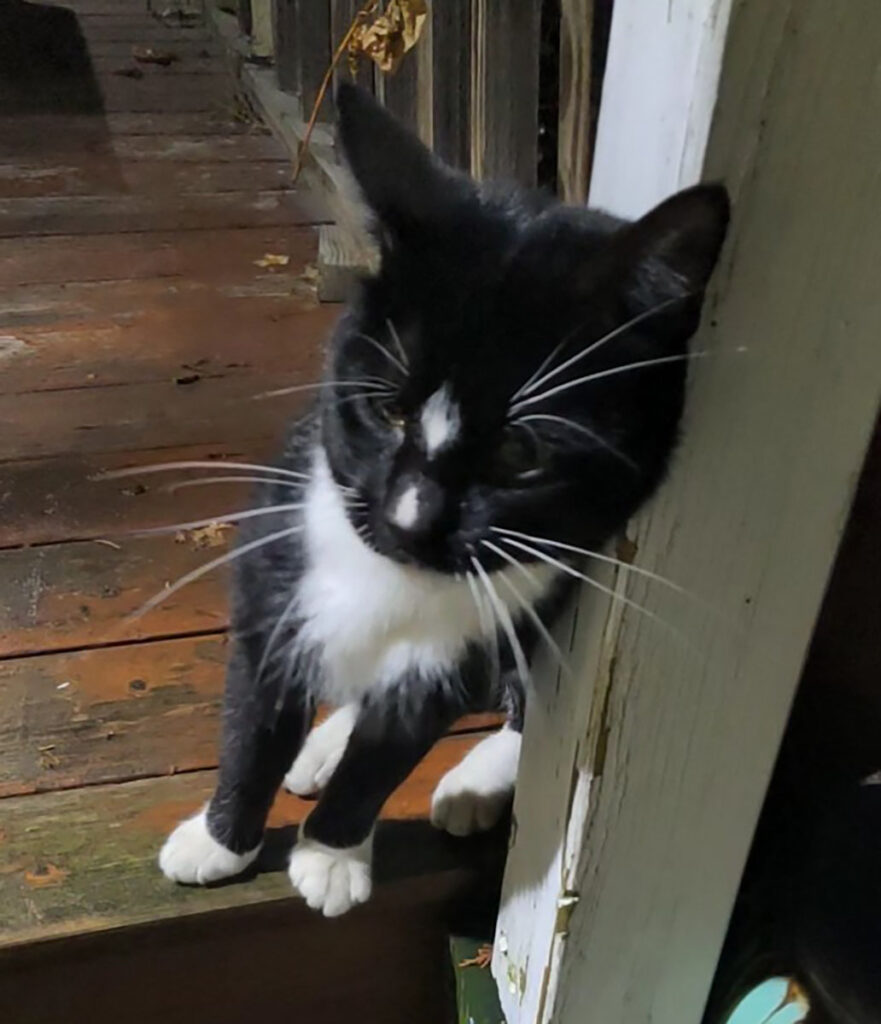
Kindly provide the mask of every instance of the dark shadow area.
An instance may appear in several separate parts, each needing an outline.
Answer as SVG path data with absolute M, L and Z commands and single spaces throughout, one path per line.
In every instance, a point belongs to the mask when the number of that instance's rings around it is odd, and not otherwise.
M 87 45 L 75 13 L 67 8 L 12 0 L 4 0 L 0 21 L 0 116 L 13 117 L 41 114 L 72 114 L 103 117 L 104 109 L 101 93 L 91 62 Z
M 75 12 L 65 7 L 11 0 L 3 0 L 0 12 L 0 160 L 8 165 L 7 176 L 21 184 L 18 190 L 14 184 L 7 189 L 10 198 L 33 195 L 32 180 L 53 171 L 53 165 L 68 167 L 93 185 L 93 192 L 119 192 L 125 189 L 112 149 L 101 86 L 92 61 L 88 44 Z
M 810 1024 L 876 1024 L 881 1018 L 881 872 L 877 863 L 881 830 L 881 645 L 878 641 L 881 576 L 881 425 L 879 421 L 820 617 L 749 858 L 704 1023 L 717 1024 L 750 987 L 775 973 L 795 976 L 811 998 Z

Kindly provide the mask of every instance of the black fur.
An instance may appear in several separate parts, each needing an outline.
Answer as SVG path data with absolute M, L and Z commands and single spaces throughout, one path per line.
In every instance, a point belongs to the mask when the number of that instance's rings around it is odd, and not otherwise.
M 382 251 L 381 273 L 365 282 L 332 338 L 326 379 L 344 383 L 325 388 L 308 418 L 293 426 L 279 466 L 309 474 L 313 449 L 323 445 L 334 478 L 365 502 L 350 511 L 351 522 L 377 551 L 391 559 L 449 574 L 468 572 L 476 553 L 488 572 L 505 567 L 501 559 L 480 545 L 494 525 L 591 548 L 603 546 L 657 487 L 675 447 L 688 365 L 683 358 L 600 378 L 528 403 L 518 411 L 567 418 L 576 425 L 541 419 L 518 425 L 510 400 L 561 342 L 548 371 L 642 314 L 655 311 L 551 380 L 552 386 L 648 359 L 684 356 L 699 318 L 702 295 L 726 231 L 729 204 L 721 186 L 700 186 L 675 196 L 636 223 L 626 223 L 599 212 L 564 207 L 548 197 L 516 190 L 486 190 L 440 164 L 364 92 L 344 86 L 338 96 L 341 142 L 351 170 L 373 215 Z M 278 632 L 267 660 L 267 642 L 298 584 L 306 555 L 298 533 L 251 552 L 238 563 L 219 788 L 208 810 L 210 831 L 225 846 L 241 853 L 256 846 L 272 798 L 305 735 L 322 688 L 321 653 L 296 642 L 301 625 L 294 617 Z M 386 797 L 462 710 L 505 704 L 519 727 L 524 699 L 508 644 L 500 630 L 502 686 L 493 683 L 488 650 L 472 644 L 447 681 L 402 678 L 392 689 L 367 697 L 341 765 L 305 827 L 306 834 L 332 846 L 351 846 L 366 838 Z M 445 384 L 455 398 L 462 420 L 459 442 L 429 459 L 418 440 L 420 407 Z M 388 514 L 405 481 L 417 481 L 424 497 L 415 529 L 401 531 Z M 297 512 L 250 521 L 241 533 L 243 544 L 300 521 Z M 538 610 L 549 624 L 561 608 L 569 588 L 561 582 Z M 258 496 L 264 505 L 293 500 L 289 484 L 267 483 Z M 346 382 L 387 379 L 393 391 L 363 394 Z M 536 639 L 528 617 L 516 624 L 528 655 Z M 395 328 L 403 347 L 408 372 L 400 370 Z

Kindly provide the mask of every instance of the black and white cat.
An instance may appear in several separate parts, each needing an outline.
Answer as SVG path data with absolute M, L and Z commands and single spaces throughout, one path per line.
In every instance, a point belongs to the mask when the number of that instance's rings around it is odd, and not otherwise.
M 324 387 L 312 411 L 291 428 L 282 457 L 259 488 L 255 505 L 267 514 L 250 517 L 240 531 L 219 777 L 216 792 L 203 812 L 179 824 L 160 852 L 160 866 L 169 879 L 202 884 L 240 873 L 258 857 L 267 812 L 282 781 L 298 794 L 323 790 L 290 858 L 290 879 L 309 904 L 332 917 L 369 898 L 373 825 L 385 800 L 449 726 L 466 711 L 505 707 L 510 721 L 442 779 L 433 798 L 432 821 L 457 835 L 491 826 L 501 815 L 514 788 L 529 660 L 573 588 L 584 550 L 600 551 L 659 484 L 676 441 L 686 377 L 687 343 L 698 323 L 702 296 L 726 231 L 729 203 L 721 186 L 700 186 L 678 194 L 633 224 L 517 189 L 487 189 L 442 165 L 362 90 L 343 86 L 337 98 L 343 153 L 373 217 L 382 257 L 378 274 L 366 280 L 332 337 Z M 306 738 L 319 699 L 340 709 Z

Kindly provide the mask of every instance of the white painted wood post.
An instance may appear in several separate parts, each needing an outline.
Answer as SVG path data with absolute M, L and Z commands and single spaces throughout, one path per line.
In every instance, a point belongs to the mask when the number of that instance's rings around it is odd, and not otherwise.
M 629 529 L 639 565 L 678 581 L 701 599 L 690 601 L 654 585 L 598 575 L 670 623 L 685 639 L 596 592 L 583 595 L 573 636 L 576 682 L 556 682 L 549 671 L 539 673 L 541 697 L 530 707 L 493 968 L 509 1024 L 698 1024 L 742 870 L 881 394 L 881 6 L 874 0 L 838 5 L 822 0 L 739 0 L 730 11 L 727 2 L 617 0 L 592 189 L 592 202 L 631 216 L 700 176 L 725 179 L 734 199 L 735 218 L 694 347 L 716 353 L 693 365 L 683 445 L 663 492 Z

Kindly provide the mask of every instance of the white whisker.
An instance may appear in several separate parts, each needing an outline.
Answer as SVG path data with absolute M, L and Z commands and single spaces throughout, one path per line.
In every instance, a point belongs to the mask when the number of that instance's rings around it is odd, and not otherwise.
M 582 328 L 580 327 L 569 333 L 545 361 L 536 373 L 512 398 L 512 403 L 520 397 L 530 394 L 570 367 L 640 323 L 682 301 L 689 296 L 677 296 L 637 315 L 605 335 L 542 376 L 542 372 L 546 366 L 572 339 Z
M 407 367 L 380 342 L 376 339 L 362 332 L 358 332 L 355 337 L 365 341 L 372 345 L 385 356 L 387 360 L 401 372 L 406 377 L 408 373 Z M 392 382 L 385 382 L 390 385 Z
M 409 362 L 399 334 L 394 324 L 391 319 L 387 319 L 386 321 L 390 334 L 405 367 L 409 367 Z
M 584 582 L 613 599 L 643 614 L 648 618 L 671 632 L 683 644 L 690 646 L 680 632 L 662 618 L 643 606 L 608 587 L 587 574 L 553 557 L 542 551 L 513 539 L 509 539 L 507 543 Z
M 182 588 L 211 571 L 235 560 L 256 549 L 300 532 L 304 527 L 296 526 L 283 529 L 250 542 L 218 557 L 184 575 L 144 603 L 140 608 L 125 619 L 123 624 L 128 625 L 152 610 Z
M 277 639 L 297 604 L 299 597 L 299 591 L 295 585 L 293 594 L 279 616 L 265 644 L 257 670 L 254 682 L 258 684 L 261 679 L 264 671 L 269 661 Z
M 502 575 L 498 578 L 508 588 L 520 605 L 554 655 L 562 671 L 567 675 L 571 676 L 571 671 L 566 658 L 545 624 L 531 603 L 526 599 L 515 585 L 506 576 Z M 538 583 L 534 576 L 515 558 L 492 543 L 484 539 L 481 544 L 502 558 L 515 568 L 525 573 L 534 582 Z
M 498 633 L 495 623 L 495 618 L 490 607 L 488 619 L 487 616 L 487 608 L 478 587 L 478 582 L 472 572 L 466 571 L 465 575 L 477 612 L 481 630 L 486 639 L 491 661 L 491 679 L 497 684 L 500 678 L 501 671 L 500 666 L 500 657 L 498 647 Z
M 553 396 L 581 385 L 634 370 L 676 362 L 702 358 L 712 354 L 707 350 L 693 352 L 639 361 L 614 367 L 563 383 L 538 394 L 521 399 L 511 408 L 511 412 L 515 414 L 521 409 L 529 405 L 544 401 Z
M 471 555 L 471 563 L 478 575 L 494 608 L 499 622 L 507 637 L 523 687 L 529 687 L 530 677 L 528 665 L 509 612 L 506 606 L 499 596 L 490 578 L 477 558 Z
M 294 504 L 283 504 L 239 511 L 235 511 L 197 520 L 132 531 L 135 535 L 156 535 L 217 525 L 222 525 L 259 517 L 297 510 L 304 507 L 303 502 Z
M 299 385 L 278 389 L 256 394 L 252 397 L 255 401 L 307 391 L 321 390 L 326 388 L 357 387 L 363 389 L 366 394 L 368 390 L 392 393 L 395 389 L 389 384 L 366 380 L 358 381 L 328 381 Z
M 181 489 L 200 486 L 228 483 L 271 483 L 275 485 L 293 489 L 307 487 L 307 481 L 288 481 L 281 479 L 275 480 L 269 477 L 247 476 L 234 476 L 214 476 L 182 481 L 167 485 L 164 489 L 169 493 L 173 493 Z
M 534 413 L 519 417 L 511 422 L 522 423 L 533 421 L 545 421 L 558 423 L 583 433 L 612 454 L 620 458 L 633 469 L 638 469 L 637 464 L 610 442 L 588 427 L 568 418 L 549 414 Z
M 516 538 L 534 543 L 548 545 L 554 548 L 595 559 L 599 561 L 617 566 L 627 571 L 661 584 L 680 594 L 691 596 L 683 587 L 660 575 L 612 556 L 589 549 L 577 547 L 569 544 L 518 531 L 495 527 L 490 527 L 493 532 L 501 535 L 501 539 Z
M 185 469 L 221 469 L 248 470 L 295 479 L 310 480 L 309 474 L 261 464 L 219 460 L 189 460 L 161 463 L 137 467 L 131 467 L 103 472 L 90 478 L 96 480 L 115 479 Z

